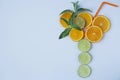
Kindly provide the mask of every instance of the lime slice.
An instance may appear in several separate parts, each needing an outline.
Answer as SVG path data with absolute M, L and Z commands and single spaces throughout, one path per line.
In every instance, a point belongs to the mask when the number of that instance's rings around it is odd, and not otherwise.
M 73 23 L 80 27 L 80 28 L 84 28 L 85 24 L 85 21 L 82 17 L 78 16 L 73 20 Z
M 89 51 L 91 46 L 90 42 L 88 40 L 84 39 L 83 39 L 79 41 L 78 44 L 78 48 L 79 50 L 84 52 L 85 51 Z
M 89 66 L 87 65 L 80 65 L 78 69 L 78 75 L 81 77 L 85 78 L 89 76 L 91 72 L 91 70 Z
M 82 64 L 89 64 L 91 60 L 91 58 L 90 54 L 86 52 L 82 52 L 78 57 L 79 62 Z

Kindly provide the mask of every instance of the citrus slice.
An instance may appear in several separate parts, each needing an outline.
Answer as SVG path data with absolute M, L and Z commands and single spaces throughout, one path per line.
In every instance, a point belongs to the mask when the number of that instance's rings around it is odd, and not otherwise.
M 74 41 L 78 41 L 82 39 L 83 37 L 83 31 L 81 29 L 81 31 L 74 28 L 73 27 L 69 33 L 69 35 L 70 39 Z
M 80 27 L 80 28 L 84 28 L 85 24 L 85 21 L 82 17 L 78 16 L 73 20 L 73 23 Z
M 109 30 L 110 26 L 110 22 L 108 18 L 105 16 L 102 15 L 95 17 L 92 24 L 96 26 L 102 27 L 101 28 L 103 32 L 107 32 Z
M 68 26 L 63 20 L 60 19 L 63 18 L 69 21 L 72 14 L 71 12 L 66 12 L 62 14 L 61 13 L 59 21 L 61 25 L 65 28 L 69 27 Z
M 89 76 L 91 72 L 91 70 L 89 66 L 87 65 L 80 65 L 78 69 L 78 75 L 81 77 L 85 78 Z
M 92 23 L 92 17 L 90 13 L 86 12 L 82 12 L 77 15 L 81 17 L 85 20 L 85 26 L 86 28 L 90 26 Z
M 82 52 L 78 57 L 80 63 L 83 64 L 89 64 L 91 60 L 91 58 L 90 54 L 86 52 Z
M 86 39 L 90 41 L 91 42 L 97 42 L 101 40 L 103 36 L 102 29 L 100 27 L 96 26 L 92 26 L 90 27 L 86 30 L 85 35 Z
M 85 51 L 89 51 L 91 46 L 91 44 L 88 40 L 84 39 L 83 39 L 79 41 L 78 44 L 78 48 L 79 50 L 84 52 Z

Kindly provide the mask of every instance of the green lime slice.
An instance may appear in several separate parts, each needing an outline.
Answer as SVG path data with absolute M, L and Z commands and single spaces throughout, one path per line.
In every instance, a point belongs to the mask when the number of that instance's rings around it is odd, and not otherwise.
M 86 52 L 82 52 L 78 57 L 79 62 L 82 64 L 89 64 L 91 60 L 91 58 L 90 54 Z
M 78 48 L 79 50 L 84 52 L 85 51 L 89 51 L 91 47 L 91 43 L 87 40 L 85 39 L 83 39 L 79 41 L 78 44 Z
M 91 70 L 89 66 L 87 65 L 80 65 L 78 69 L 78 75 L 81 77 L 85 78 L 89 76 L 91 72 Z
M 78 16 L 73 20 L 73 23 L 80 27 L 80 28 L 84 28 L 85 24 L 85 21 L 82 17 Z

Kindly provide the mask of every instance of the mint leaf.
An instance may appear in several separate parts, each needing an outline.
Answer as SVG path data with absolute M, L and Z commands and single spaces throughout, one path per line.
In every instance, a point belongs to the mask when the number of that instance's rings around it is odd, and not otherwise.
M 71 18 L 70 16 L 69 24 L 72 25 L 73 24 L 73 20 L 74 20 L 76 16 L 75 13 L 72 13 Z
M 78 0 L 77 2 L 72 2 L 74 9 L 74 10 L 76 13 L 79 7 L 78 4 Z
M 76 11 L 86 11 L 93 12 L 89 9 L 85 8 L 80 8 Z
M 60 13 L 60 15 L 66 12 L 74 13 L 73 12 L 73 11 L 69 9 L 67 9 L 63 11 Z
M 63 20 L 68 26 L 69 24 L 69 20 L 68 22 L 65 18 L 61 18 L 61 20 Z
M 75 24 L 74 24 L 70 27 L 77 29 L 77 30 L 81 30 L 81 28 Z
M 69 33 L 71 30 L 71 28 L 67 28 L 60 34 L 59 39 L 61 39 L 69 35 Z
M 76 11 L 78 12 L 87 11 L 92 12 L 90 9 L 84 8 L 80 8 Z

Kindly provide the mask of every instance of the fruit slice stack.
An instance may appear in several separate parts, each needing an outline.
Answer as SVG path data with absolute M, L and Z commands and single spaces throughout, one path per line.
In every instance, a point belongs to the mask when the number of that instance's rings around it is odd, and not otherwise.
M 88 40 L 84 39 L 83 39 L 79 41 L 78 44 L 78 48 L 81 52 L 79 56 L 78 55 L 78 59 L 81 65 L 79 66 L 78 70 L 78 74 L 79 76 L 84 78 L 89 76 L 91 72 L 91 69 L 88 64 L 90 63 L 91 59 L 91 55 L 89 53 L 90 47 L 91 49 L 91 44 Z

